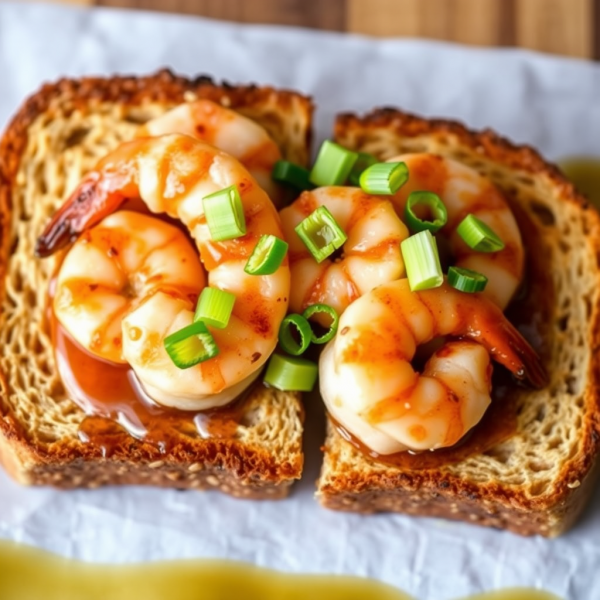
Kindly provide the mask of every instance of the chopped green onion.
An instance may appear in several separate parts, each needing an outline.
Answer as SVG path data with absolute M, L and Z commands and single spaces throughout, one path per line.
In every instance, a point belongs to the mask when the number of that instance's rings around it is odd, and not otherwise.
M 425 230 L 409 237 L 401 242 L 401 249 L 411 291 L 416 291 L 429 289 L 439 287 L 443 282 L 443 278 L 436 241 L 429 230 Z
M 261 236 L 246 264 L 244 270 L 247 274 L 254 275 L 269 275 L 275 273 L 282 263 L 286 255 L 288 248 L 288 243 L 273 235 L 269 234 Z
M 324 186 L 341 185 L 345 183 L 352 168 L 358 157 L 357 153 L 346 149 L 335 143 L 328 140 L 322 144 L 312 169 L 309 178 L 310 182 L 318 186 Z
M 200 363 L 210 359 L 218 355 L 219 350 L 212 336 L 203 322 L 197 321 L 166 337 L 163 342 L 165 349 L 176 366 L 181 369 L 186 369 Z
M 309 179 L 309 170 L 291 162 L 283 160 L 278 160 L 273 167 L 271 175 L 272 179 L 276 181 L 293 187 L 299 190 L 307 190 L 313 187 Z
M 279 331 L 279 342 L 283 350 L 288 353 L 295 356 L 300 355 L 306 351 L 310 344 L 312 336 L 312 329 L 306 318 L 298 314 L 290 314 L 283 319 Z M 298 343 L 294 337 L 291 330 L 293 327 L 296 331 L 300 342 Z
M 449 284 L 456 289 L 460 291 L 469 293 L 480 292 L 484 290 L 487 284 L 488 280 L 486 276 L 475 271 L 454 266 L 449 268 L 447 279 Z
M 223 329 L 228 325 L 236 298 L 234 294 L 215 288 L 205 287 L 199 297 L 194 317 L 194 322 L 201 321 L 216 328 Z
M 345 243 L 347 236 L 338 224 L 333 216 L 325 206 L 321 206 L 302 221 L 295 229 L 296 232 L 318 263 L 324 260 Z
M 402 162 L 384 162 L 382 163 L 377 163 L 367 168 L 360 176 L 360 187 L 366 192 L 370 194 L 387 195 L 394 194 L 408 181 L 409 173 L 406 163 Z
M 302 391 L 307 392 L 312 391 L 318 375 L 318 368 L 316 363 L 305 359 L 285 356 L 278 354 L 273 354 L 269 362 L 264 378 L 264 382 L 269 385 L 283 391 Z
M 246 229 L 244 212 L 240 194 L 236 186 L 234 185 L 206 196 L 202 200 L 206 219 L 210 232 L 212 240 L 216 241 L 220 241 L 232 239 L 245 235 Z
M 500 238 L 489 226 L 472 214 L 470 214 L 457 226 L 457 231 L 459 235 L 469 247 L 480 252 L 492 253 L 500 251 L 505 247 L 504 243 Z
M 409 196 L 405 208 L 404 216 L 406 222 L 411 230 L 417 232 L 427 230 L 435 233 L 447 223 L 447 211 L 445 206 L 439 196 L 433 192 L 423 191 L 414 191 Z M 416 206 L 426 207 L 433 218 L 429 219 L 418 217 L 414 210 Z
M 375 156 L 367 153 L 359 152 L 358 157 L 355 163 L 350 172 L 348 179 L 349 183 L 354 186 L 360 186 L 360 175 L 369 167 L 374 164 L 378 162 Z
M 323 344 L 329 342 L 335 335 L 337 331 L 339 323 L 339 317 L 337 311 L 329 305 L 317 303 L 309 306 L 305 309 L 302 315 L 307 321 L 315 314 L 325 314 L 331 317 L 331 323 L 328 330 L 322 336 L 316 336 L 311 327 L 311 341 L 316 344 Z

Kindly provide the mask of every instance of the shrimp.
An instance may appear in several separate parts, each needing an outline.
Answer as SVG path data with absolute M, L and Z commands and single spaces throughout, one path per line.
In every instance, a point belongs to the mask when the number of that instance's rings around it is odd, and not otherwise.
M 290 284 L 289 266 L 286 259 L 274 274 L 261 276 L 246 275 L 244 267 L 259 238 L 266 233 L 282 237 L 280 222 L 273 204 L 254 179 L 236 159 L 206 143 L 184 135 L 175 134 L 153 138 L 142 138 L 123 144 L 104 158 L 83 180 L 55 215 L 37 241 L 36 252 L 41 257 L 48 256 L 65 246 L 120 207 L 126 198 L 140 198 L 153 213 L 164 213 L 181 221 L 198 247 L 209 285 L 235 294 L 236 300 L 228 326 L 224 329 L 209 328 L 219 348 L 219 355 L 184 371 L 175 366 L 167 354 L 163 342 L 166 336 L 192 323 L 195 297 L 191 299 L 189 294 L 196 289 L 189 279 L 191 272 L 176 272 L 184 284 L 176 294 L 170 286 L 159 289 L 150 288 L 122 318 L 122 357 L 129 363 L 142 386 L 155 401 L 186 410 L 204 409 L 226 404 L 250 384 L 276 346 L 279 326 L 287 310 Z M 203 211 L 202 197 L 231 185 L 237 185 L 244 209 L 247 232 L 244 236 L 229 241 L 212 241 Z M 77 302 L 96 303 L 95 291 L 90 288 L 90 294 L 73 297 L 73 312 L 77 311 Z M 180 268 L 165 261 L 161 274 Z M 70 331 L 79 326 L 75 318 L 68 326 Z M 87 272 L 93 274 L 95 264 L 87 264 Z M 202 275 L 198 274 L 197 288 L 202 288 Z M 134 245 L 127 251 L 138 252 Z
M 378 454 L 388 454 L 400 451 L 434 449 L 453 445 L 480 420 L 490 402 L 491 372 L 490 357 L 506 367 L 519 379 L 527 380 L 537 388 L 545 386 L 546 375 L 537 355 L 495 304 L 480 294 L 464 294 L 444 283 L 440 288 L 411 293 L 407 280 L 403 279 L 379 286 L 350 305 L 340 319 L 338 334 L 325 348 L 320 358 L 320 382 L 321 394 L 330 414 L 351 433 Z M 438 337 L 451 335 L 462 339 L 445 343 L 427 362 L 421 375 L 410 364 L 418 346 Z
M 293 311 L 300 312 L 311 304 L 322 303 L 330 305 L 340 314 L 358 297 L 380 284 L 397 279 L 404 275 L 404 266 L 399 243 L 409 235 L 406 227 L 394 212 L 392 204 L 385 197 L 368 195 L 359 188 L 345 187 L 322 187 L 309 192 L 302 193 L 298 199 L 280 212 L 284 233 L 290 245 L 290 266 L 293 285 L 290 298 L 290 306 Z M 298 224 L 320 206 L 325 206 L 331 213 L 348 236 L 343 248 L 341 257 L 317 263 L 294 230 Z
M 279 148 L 264 128 L 254 121 L 215 102 L 205 99 L 199 99 L 194 101 L 182 104 L 158 117 L 146 122 L 138 131 L 138 136 L 155 136 L 174 133 L 186 134 L 207 142 L 238 159 L 256 179 L 262 189 L 266 191 L 275 204 L 279 206 L 283 191 L 270 176 L 275 163 L 282 158 Z
M 414 191 L 425 190 L 437 193 L 447 207 L 448 223 L 437 235 L 443 235 L 447 230 L 451 250 L 457 266 L 480 272 L 488 278 L 488 283 L 483 293 L 501 308 L 506 308 L 522 279 L 524 264 L 524 253 L 520 232 L 509 205 L 500 191 L 486 178 L 473 169 L 456 161 L 433 154 L 421 153 L 400 155 L 392 158 L 388 162 L 405 162 L 409 170 L 409 180 L 391 199 L 399 215 L 403 215 L 408 195 Z M 495 253 L 480 253 L 469 248 L 456 232 L 456 226 L 469 214 L 473 214 L 492 228 L 505 243 L 504 249 Z
M 124 210 L 108 216 L 98 225 L 84 232 L 66 255 L 58 273 L 53 302 L 54 314 L 73 339 L 97 357 L 116 363 L 123 363 L 121 322 L 124 315 L 136 308 L 140 301 L 158 291 L 193 302 L 206 284 L 206 278 L 196 250 L 178 228 L 156 218 L 135 212 Z

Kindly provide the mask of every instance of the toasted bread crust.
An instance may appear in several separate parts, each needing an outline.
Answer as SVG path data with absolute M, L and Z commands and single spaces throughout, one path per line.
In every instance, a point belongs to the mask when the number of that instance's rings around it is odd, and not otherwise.
M 331 508 L 363 512 L 392 511 L 457 519 L 511 530 L 524 535 L 539 534 L 547 536 L 557 536 L 572 524 L 590 496 L 600 468 L 597 457 L 600 446 L 600 356 L 597 352 L 600 339 L 600 217 L 555 166 L 547 163 L 533 148 L 515 145 L 491 131 L 475 132 L 454 121 L 425 119 L 390 108 L 382 108 L 362 117 L 351 114 L 338 115 L 335 127 L 335 140 L 346 147 L 371 153 L 383 159 L 405 152 L 433 151 L 469 164 L 493 180 L 516 203 L 526 211 L 549 246 L 557 246 L 567 224 L 559 222 L 563 215 L 571 228 L 581 228 L 568 234 L 582 247 L 569 248 L 561 262 L 551 263 L 557 284 L 561 282 L 559 270 L 568 271 L 575 252 L 582 263 L 581 286 L 564 293 L 585 295 L 587 316 L 579 319 L 581 343 L 587 349 L 583 363 L 565 365 L 565 360 L 554 349 L 545 365 L 552 379 L 547 395 L 560 395 L 561 402 L 580 402 L 574 441 L 568 455 L 553 472 L 551 480 L 539 482 L 526 473 L 525 459 L 523 482 L 502 481 L 502 464 L 494 477 L 486 475 L 482 457 L 481 473 L 476 473 L 477 459 L 444 467 L 416 470 L 386 466 L 364 455 L 344 440 L 330 423 L 325 448 L 325 461 L 319 485 L 318 495 L 322 504 Z M 505 444 L 521 443 L 519 453 L 525 448 L 535 452 L 531 422 L 520 418 L 517 430 Z M 553 349 L 565 342 L 557 309 L 546 342 Z M 564 381 L 575 375 L 582 387 L 571 395 Z M 522 411 L 527 412 L 528 403 L 533 403 L 527 392 L 514 390 L 522 396 Z M 552 427 L 551 416 L 541 416 L 541 426 Z M 543 252 L 546 248 L 534 248 L 531 252 Z M 560 256 L 558 249 L 552 256 Z
M 106 484 L 149 484 L 182 488 L 214 488 L 237 496 L 273 498 L 285 496 L 294 480 L 300 477 L 303 464 L 301 445 L 303 413 L 299 394 L 281 392 L 256 384 L 245 405 L 243 424 L 238 427 L 238 433 L 230 439 L 199 439 L 181 435 L 166 455 L 156 446 L 125 435 L 113 445 L 110 457 L 104 457 L 101 448 L 81 442 L 75 437 L 47 442 L 32 432 L 16 415 L 8 399 L 16 383 L 0 372 L 0 460 L 11 475 L 23 483 L 72 487 L 95 487 Z M 264 87 L 217 84 L 204 75 L 190 81 L 164 70 L 147 77 L 129 77 L 66 79 L 45 86 L 26 101 L 9 125 L 0 143 L 0 301 L 5 297 L 7 272 L 12 253 L 10 246 L 17 243 L 15 219 L 25 219 L 24 215 L 13 211 L 13 194 L 22 160 L 28 146 L 30 128 L 43 116 L 50 124 L 56 116 L 67 120 L 72 113 L 92 114 L 103 106 L 138 107 L 162 105 L 166 109 L 193 97 L 208 98 L 238 111 L 262 124 L 277 142 L 285 158 L 303 164 L 308 162 L 313 104 L 310 99 L 293 92 Z M 280 427 L 278 443 L 271 449 L 268 442 L 255 444 L 262 418 Z M 43 319 L 36 325 L 47 330 L 49 324 Z M 73 411 L 81 413 L 79 407 L 73 406 Z

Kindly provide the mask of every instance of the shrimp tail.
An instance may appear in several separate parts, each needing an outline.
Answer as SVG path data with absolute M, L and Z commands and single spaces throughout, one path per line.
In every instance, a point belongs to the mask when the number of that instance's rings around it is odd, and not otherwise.
M 516 328 L 511 324 L 495 306 L 489 305 L 489 310 L 496 318 L 489 319 L 489 313 L 486 325 L 481 321 L 467 332 L 467 336 L 484 344 L 494 359 L 508 369 L 516 379 L 527 382 L 536 389 L 540 389 L 547 385 L 548 377 L 540 358 L 535 351 Z
M 54 215 L 36 242 L 35 249 L 35 256 L 42 258 L 48 257 L 76 240 L 81 233 L 99 222 L 105 217 L 112 212 L 124 201 L 125 197 L 103 187 L 101 174 L 97 170 L 88 174 L 62 206 Z
M 513 375 L 518 379 L 523 381 L 526 380 L 536 389 L 541 389 L 547 385 L 548 381 L 548 376 L 539 356 L 513 325 L 507 322 L 505 325 L 505 330 L 509 345 L 518 359 L 515 363 L 515 368 L 511 368 Z

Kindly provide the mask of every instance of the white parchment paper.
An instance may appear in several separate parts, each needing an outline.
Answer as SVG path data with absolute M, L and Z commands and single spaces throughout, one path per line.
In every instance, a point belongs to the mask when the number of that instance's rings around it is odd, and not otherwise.
M 255 82 L 296 88 L 314 96 L 319 108 L 316 114 L 317 140 L 328 137 L 336 111 L 365 111 L 375 106 L 396 105 L 421 114 L 459 118 L 476 128 L 489 126 L 519 142 L 534 144 L 549 158 L 583 153 L 600 155 L 600 67 L 589 63 L 541 56 L 522 51 L 473 49 L 414 40 L 380 40 L 283 28 L 235 25 L 206 20 L 126 11 L 92 10 L 0 2 L 0 128 L 24 99 L 44 82 L 64 75 L 146 73 L 166 65 L 187 75 L 206 73 L 235 82 Z M 131 487 L 69 492 L 20 488 L 0 471 L 0 535 L 84 560 L 121 562 L 188 557 L 228 557 L 287 571 L 367 575 L 394 584 L 422 600 L 444 600 L 491 588 L 520 585 L 539 586 L 571 600 L 596 600 L 600 598 L 600 493 L 575 529 L 559 540 L 523 539 L 511 534 L 435 520 L 385 515 L 363 517 L 322 510 L 312 498 L 318 470 L 322 423 L 308 435 L 306 475 L 288 501 L 260 503 L 236 500 L 213 493 L 182 492 Z

